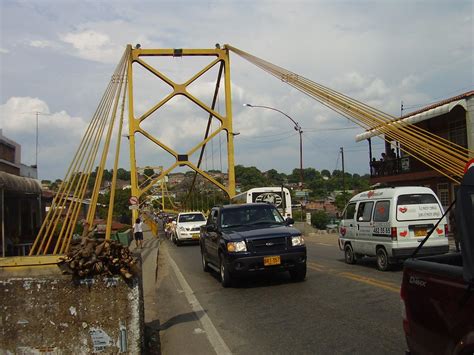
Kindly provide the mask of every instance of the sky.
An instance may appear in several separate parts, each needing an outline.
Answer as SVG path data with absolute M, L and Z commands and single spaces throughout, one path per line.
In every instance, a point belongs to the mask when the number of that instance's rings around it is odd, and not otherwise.
M 472 0 L 312 1 L 231 1 L 143 1 L 1 0 L 0 5 L 0 125 L 4 135 L 22 145 L 22 163 L 30 165 L 36 162 L 36 136 L 38 132 L 38 170 L 40 179 L 62 179 L 127 44 L 140 44 L 142 48 L 214 48 L 216 43 L 229 44 L 393 115 L 399 116 L 402 101 L 407 113 L 474 88 L 473 35 L 473 4 Z M 268 106 L 281 110 L 298 122 L 303 130 L 303 167 L 333 170 L 342 168 L 340 148 L 344 148 L 345 171 L 364 175 L 369 172 L 368 142 L 356 143 L 355 136 L 363 131 L 359 126 L 270 75 L 231 52 L 232 107 L 235 136 L 235 163 L 258 168 L 263 171 L 274 168 L 286 174 L 299 167 L 299 138 L 290 121 L 283 115 L 271 110 L 243 107 L 245 103 Z M 208 115 L 180 96 L 144 122 L 144 127 L 169 146 L 182 153 L 203 139 Z M 135 115 L 146 111 L 166 94 L 163 84 L 134 65 Z M 148 62 L 177 82 L 183 82 L 208 63 L 209 59 L 161 58 Z M 137 137 L 137 165 L 142 166 L 170 166 L 172 157 L 144 138 Z M 209 142 L 202 167 L 227 171 L 225 136 Z M 203 77 L 190 91 L 208 103 L 213 96 L 216 69 Z M 120 166 L 129 169 L 128 144 L 122 144 Z M 377 137 L 372 143 L 374 156 L 380 156 L 384 142 Z M 220 94 L 217 105 L 219 112 L 224 111 L 224 98 Z

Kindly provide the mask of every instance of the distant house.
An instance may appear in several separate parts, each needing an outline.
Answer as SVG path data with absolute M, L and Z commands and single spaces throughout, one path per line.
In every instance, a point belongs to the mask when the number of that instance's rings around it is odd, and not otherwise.
M 338 211 L 335 205 L 333 200 L 313 200 L 315 201 L 310 201 L 306 203 L 305 208 L 306 206 L 306 211 L 310 212 L 313 211 L 324 211 L 330 216 L 334 217 L 337 215 Z
M 37 176 L 36 167 L 31 167 L 21 164 L 21 146 L 17 143 L 3 135 L 2 129 L 0 129 L 0 204 L 1 208 L 0 212 L 1 226 L 0 231 L 1 235 L 0 252 L 1 257 L 26 254 L 38 231 L 42 221 L 43 212 L 41 183 L 34 178 Z M 26 177 L 21 175 L 26 173 Z
M 181 184 L 185 179 L 185 174 L 183 173 L 172 173 L 168 175 L 168 184 L 171 186 L 175 186 Z

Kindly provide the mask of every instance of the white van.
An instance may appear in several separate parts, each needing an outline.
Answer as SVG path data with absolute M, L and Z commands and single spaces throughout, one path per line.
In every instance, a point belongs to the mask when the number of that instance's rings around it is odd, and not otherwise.
M 351 264 L 364 255 L 377 257 L 377 269 L 384 271 L 389 269 L 390 265 L 411 256 L 414 250 L 442 216 L 444 212 L 440 202 L 432 190 L 425 187 L 396 187 L 372 190 L 360 193 L 352 198 L 344 210 L 339 229 L 339 248 L 344 251 L 346 263 Z M 446 218 L 444 218 L 421 249 L 417 255 L 430 255 L 446 253 L 449 249 L 448 240 L 448 227 Z

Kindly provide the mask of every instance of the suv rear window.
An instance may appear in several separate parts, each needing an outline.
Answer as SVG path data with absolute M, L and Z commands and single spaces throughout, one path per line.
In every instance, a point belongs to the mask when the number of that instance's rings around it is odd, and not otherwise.
M 438 203 L 434 195 L 430 194 L 405 194 L 407 195 L 402 195 L 398 196 L 398 197 L 397 205 L 405 205 L 432 204 L 436 204 Z
M 439 219 L 442 215 L 442 210 L 436 198 L 433 194 L 406 194 L 398 196 L 397 203 L 396 217 L 398 221 L 407 221 L 428 220 Z

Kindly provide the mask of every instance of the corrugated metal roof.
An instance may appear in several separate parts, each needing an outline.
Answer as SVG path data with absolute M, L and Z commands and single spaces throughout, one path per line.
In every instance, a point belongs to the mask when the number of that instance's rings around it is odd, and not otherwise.
M 0 172 L 0 189 L 4 189 L 6 191 L 18 192 L 23 193 L 28 193 L 41 194 L 41 185 L 39 181 L 35 179 L 23 177 L 11 174 L 4 172 Z
M 401 121 L 407 123 L 414 124 L 431 118 L 436 117 L 451 111 L 454 107 L 460 105 L 466 109 L 466 99 L 474 95 L 474 91 L 470 91 L 438 102 L 430 105 L 422 109 L 403 116 L 392 121 L 393 122 Z M 355 137 L 356 143 L 366 139 L 379 135 L 383 134 L 375 127 L 375 128 L 359 134 Z

